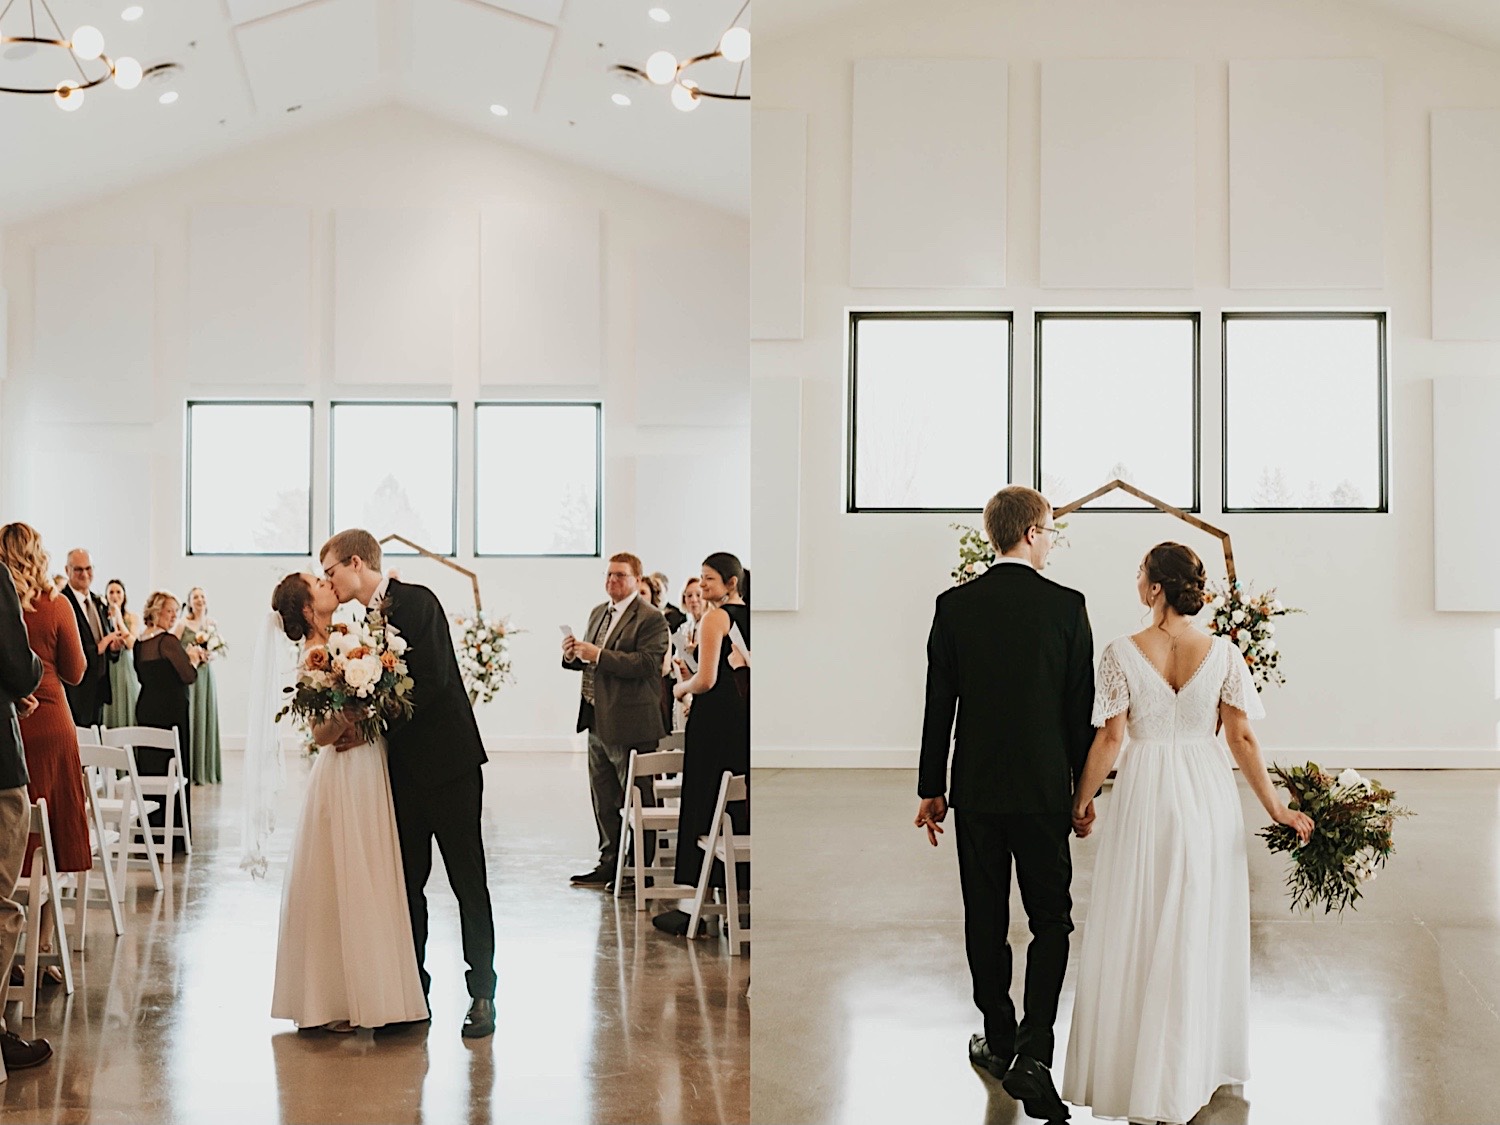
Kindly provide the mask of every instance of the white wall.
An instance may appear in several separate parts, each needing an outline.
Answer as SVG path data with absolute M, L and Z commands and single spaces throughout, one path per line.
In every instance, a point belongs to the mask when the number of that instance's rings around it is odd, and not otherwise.
M 1194 307 L 1203 310 L 1203 468 L 1205 517 L 1232 531 L 1240 578 L 1280 587 L 1285 601 L 1310 611 L 1280 629 L 1288 686 L 1268 692 L 1262 739 L 1272 751 L 1375 764 L 1497 764 L 1497 616 L 1434 611 L 1431 380 L 1456 375 L 1500 376 L 1500 345 L 1432 342 L 1429 307 L 1429 115 L 1435 108 L 1500 106 L 1500 55 L 1351 5 L 1150 3 L 936 0 L 920 6 L 873 4 L 782 40 L 757 42 L 757 106 L 808 112 L 807 308 L 804 340 L 752 343 L 752 377 L 803 378 L 801 610 L 757 615 L 756 747 L 760 764 L 915 765 L 922 706 L 925 640 L 934 596 L 945 587 L 956 549 L 948 515 L 846 515 L 843 508 L 842 393 L 846 305 L 973 306 L 1016 310 L 1017 480 L 1030 484 L 1032 387 L 1031 311 L 1036 307 Z M 1009 62 L 1006 289 L 870 290 L 848 285 L 853 60 L 864 58 L 975 58 L 983 55 Z M 1039 69 L 1046 60 L 1086 58 L 1188 59 L 1196 84 L 1196 286 L 1190 290 L 1041 290 L 1040 281 Z M 1229 289 L 1228 90 L 1231 58 L 1377 58 L 1384 72 L 1384 289 L 1294 291 Z M 1389 515 L 1219 515 L 1219 312 L 1223 307 L 1389 308 L 1392 487 Z M 1133 586 L 1138 559 L 1155 540 L 1181 538 L 1223 568 L 1213 540 L 1162 514 L 1073 516 L 1070 547 L 1056 553 L 1050 576 L 1088 594 L 1097 644 L 1140 626 Z M 1473 520 L 1494 520 L 1493 507 L 1471 511 Z
M 138 610 L 150 589 L 204 586 L 234 652 L 220 671 L 223 729 L 230 740 L 244 732 L 245 678 L 256 630 L 278 576 L 306 564 L 290 559 L 185 557 L 183 539 L 183 402 L 188 398 L 253 396 L 315 399 L 314 547 L 328 528 L 326 449 L 328 398 L 450 397 L 460 402 L 460 551 L 472 550 L 472 403 L 477 399 L 602 396 L 605 413 L 605 552 L 635 550 L 651 569 L 667 570 L 676 590 L 709 552 L 728 548 L 748 559 L 748 380 L 728 366 L 745 353 L 745 329 L 717 342 L 716 395 L 739 377 L 745 406 L 666 428 L 637 413 L 638 389 L 661 374 L 637 369 L 653 360 L 635 347 L 641 301 L 653 277 L 637 273 L 638 260 L 691 246 L 705 257 L 695 276 L 697 305 L 718 310 L 715 324 L 747 323 L 748 222 L 744 219 L 508 146 L 409 110 L 388 107 L 259 146 L 84 207 L 7 227 L 0 285 L 9 291 L 11 377 L 0 390 L 0 514 L 38 524 L 60 569 L 62 552 L 76 543 L 93 546 L 98 588 L 119 570 Z M 415 387 L 334 385 L 334 211 L 352 208 L 440 209 L 452 213 L 474 241 L 460 246 L 460 278 L 419 278 L 455 292 L 452 381 Z M 312 249 L 307 381 L 261 386 L 195 381 L 190 371 L 189 211 L 210 203 L 305 208 L 311 216 Z M 50 410 L 34 367 L 34 263 L 39 247 L 145 244 L 154 249 L 154 384 L 147 425 L 40 423 Z M 558 203 L 604 218 L 599 282 L 547 314 L 555 336 L 594 306 L 601 307 L 602 375 L 594 386 L 481 386 L 479 213 L 499 203 L 555 215 Z M 573 746 L 578 679 L 557 667 L 559 623 L 581 628 L 590 607 L 603 597 L 603 563 L 592 559 L 481 559 L 458 558 L 479 572 L 487 611 L 509 613 L 526 632 L 513 642 L 517 682 L 479 715 L 490 748 L 559 749 Z M 58 496 L 70 460 L 81 450 L 98 450 L 92 471 L 113 476 L 98 492 L 133 496 L 124 531 L 109 531 L 118 514 L 100 518 L 84 489 Z M 393 562 L 408 580 L 430 583 L 453 613 L 469 604 L 467 581 L 432 563 L 405 558 Z M 662 457 L 672 458 L 678 473 L 659 494 L 638 495 L 636 465 L 644 460 L 655 483 Z M 96 372 L 93 392 L 106 404 L 117 391 L 107 366 Z M 695 466 L 710 462 L 708 495 L 695 488 Z M 410 260 L 390 263 L 391 281 L 415 267 Z M 676 518 L 637 519 L 642 504 Z M 712 519 L 695 520 L 694 510 L 712 506 Z

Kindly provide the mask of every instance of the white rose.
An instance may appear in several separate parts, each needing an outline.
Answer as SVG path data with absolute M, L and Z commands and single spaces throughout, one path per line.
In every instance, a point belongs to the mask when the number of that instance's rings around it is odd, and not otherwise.
M 392 628 L 388 628 L 386 634 L 386 647 L 398 656 L 404 654 L 408 647 L 407 642 Z
M 1274 641 L 1267 638 L 1266 640 L 1262 641 L 1260 646 L 1263 651 L 1267 653 L 1271 653 L 1276 651 L 1276 645 Z
M 987 572 L 990 565 L 983 561 L 978 561 L 973 564 L 974 573 L 977 575 L 981 575 Z
M 485 643 L 480 646 L 480 653 L 484 656 L 489 656 L 493 651 L 492 647 L 489 643 Z
M 1235 624 L 1243 623 L 1245 619 L 1245 614 L 1243 610 L 1236 609 L 1231 616 L 1231 621 Z
M 378 677 L 379 660 L 374 661 L 374 671 L 368 658 L 347 662 L 344 671 L 344 679 L 347 685 L 361 695 L 367 693 L 361 689 L 367 689 Z
M 1272 602 L 1271 609 L 1273 613 L 1282 613 L 1284 608 L 1282 603 L 1278 600 Z
M 1251 640 L 1249 633 L 1241 632 L 1237 639 L 1237 644 L 1242 652 L 1248 650 Z
M 1353 768 L 1347 768 L 1336 778 L 1336 785 L 1341 788 L 1354 788 L 1361 787 L 1364 783 L 1364 779 Z
M 1269 622 L 1265 622 L 1260 628 L 1263 633 L 1268 636 L 1273 634 L 1276 630 L 1275 625 Z

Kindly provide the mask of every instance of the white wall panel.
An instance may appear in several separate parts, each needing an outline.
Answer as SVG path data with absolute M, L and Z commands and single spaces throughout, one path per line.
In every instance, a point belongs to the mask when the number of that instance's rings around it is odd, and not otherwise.
M 1230 64 L 1229 93 L 1230 139 L 1230 280 L 1234 288 L 1378 288 L 1384 284 L 1384 107 L 1382 63 L 1371 59 L 1238 60 Z
M 807 180 L 807 114 L 801 110 L 754 109 L 751 122 L 751 334 L 754 339 L 802 339 L 804 329 L 804 299 Z
M 1458 340 L 1500 340 L 1500 207 L 1496 207 L 1496 184 L 1500 182 L 1500 110 L 1434 110 L 1431 121 L 1432 338 Z
M 154 251 L 151 245 L 43 245 L 35 253 L 33 401 L 45 417 L 76 422 L 150 422 L 154 416 Z
M 1495 582 L 1495 560 L 1500 557 L 1500 516 L 1493 485 L 1500 476 L 1500 445 L 1494 438 L 1500 431 L 1500 375 L 1482 376 L 1450 376 L 1433 380 L 1433 399 L 1435 608 L 1440 611 L 1500 611 L 1500 583 Z
M 744 419 L 749 407 L 749 340 L 748 247 L 688 247 L 658 243 L 637 252 L 635 282 L 635 342 L 634 363 L 637 386 L 637 422 L 643 425 L 723 426 Z
M 477 267 L 477 220 L 442 208 L 381 209 L 339 208 L 335 214 L 334 329 L 334 378 L 341 383 L 374 384 L 450 384 L 454 378 L 456 301 L 459 293 L 473 289 L 460 284 L 460 273 L 473 277 Z
M 757 610 L 797 611 L 800 607 L 800 563 L 802 423 L 802 380 L 788 377 L 768 377 L 752 379 L 752 537 L 756 547 L 757 564 L 753 584 L 753 607 Z
M 513 200 L 485 209 L 481 222 L 480 266 L 481 272 L 481 380 L 488 384 L 552 385 L 595 385 L 601 380 L 601 213 L 595 208 L 568 205 L 552 199 Z
M 700 573 L 702 560 L 713 552 L 726 551 L 737 555 L 746 566 L 750 565 L 751 520 L 751 487 L 749 470 L 751 435 L 748 426 L 724 431 L 713 456 L 694 457 L 688 467 L 680 455 L 644 455 L 635 459 L 635 546 L 625 548 L 639 554 L 648 571 L 663 570 L 671 582 L 670 601 L 680 605 L 679 595 L 686 579 Z M 759 598 L 759 571 L 755 571 L 753 596 Z M 685 505 L 678 499 L 690 497 Z
M 850 285 L 858 287 L 938 288 L 1001 287 L 1006 283 L 1006 204 L 1008 65 L 994 59 L 861 59 L 855 60 L 850 215 Z
M 260 206 L 212 205 L 193 208 L 190 219 L 189 258 L 189 381 L 195 384 L 306 383 L 309 379 L 311 312 L 311 227 L 309 211 L 301 208 Z
M 1183 59 L 1051 60 L 1042 64 L 1041 145 L 1041 285 L 1056 288 L 1191 288 L 1194 279 L 1195 191 L 1194 64 Z

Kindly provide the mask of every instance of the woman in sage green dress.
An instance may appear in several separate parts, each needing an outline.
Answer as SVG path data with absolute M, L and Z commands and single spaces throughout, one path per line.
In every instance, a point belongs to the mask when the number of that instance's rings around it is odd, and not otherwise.
M 126 652 L 120 659 L 109 664 L 109 674 L 111 682 L 112 702 L 105 706 L 103 714 L 104 726 L 108 728 L 136 726 L 136 705 L 139 689 L 132 653 L 142 625 L 136 615 L 128 610 L 126 590 L 120 580 L 112 579 L 105 588 L 110 630 L 123 632 Z
M 182 620 L 179 636 L 185 649 L 198 648 L 202 655 L 197 678 L 190 688 L 190 744 L 188 768 L 192 784 L 215 784 L 221 781 L 221 758 L 220 735 L 214 664 L 222 653 L 214 651 L 217 625 L 208 615 L 206 595 L 201 587 L 190 590 L 187 613 Z

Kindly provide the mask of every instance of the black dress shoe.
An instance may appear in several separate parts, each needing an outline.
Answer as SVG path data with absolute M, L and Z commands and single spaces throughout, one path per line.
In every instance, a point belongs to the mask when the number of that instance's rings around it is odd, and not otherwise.
M 590 872 L 573 876 L 570 880 L 571 885 L 590 887 L 606 887 L 613 878 L 613 866 L 607 867 L 602 865 Z
M 465 1018 L 461 1032 L 462 1037 L 468 1039 L 484 1038 L 493 1035 L 495 1028 L 495 1005 L 492 999 L 475 998 Z
M 984 1070 L 998 1080 L 1003 1080 L 1013 1061 L 1013 1056 L 998 1056 L 991 1050 L 985 1037 L 977 1034 L 970 1037 L 968 1052 L 971 1064 Z
M 0 1032 L 0 1055 L 7 1070 L 17 1070 L 37 1066 L 47 1061 L 53 1053 L 48 1041 L 40 1038 L 28 1041 L 11 1032 Z
M 1049 1068 L 1038 1061 L 1025 1056 L 1018 1056 L 1002 1080 L 1004 1090 L 1022 1104 L 1028 1116 L 1050 1122 L 1068 1121 L 1070 1114 L 1068 1108 L 1058 1095 L 1052 1080 Z

